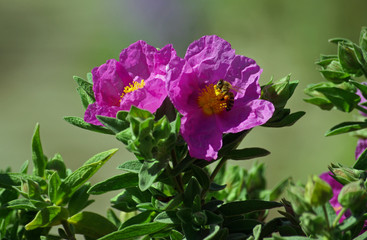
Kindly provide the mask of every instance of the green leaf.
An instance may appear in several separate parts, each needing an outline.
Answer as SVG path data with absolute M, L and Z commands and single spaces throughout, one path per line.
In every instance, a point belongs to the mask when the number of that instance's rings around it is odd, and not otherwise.
M 244 200 L 246 201 L 241 201 L 231 202 L 223 205 L 218 208 L 218 209 L 223 215 L 227 216 L 231 216 L 240 215 L 256 211 L 260 211 L 264 210 L 284 206 L 280 203 L 272 201 L 254 200 Z
M 68 221 L 71 224 L 75 227 L 75 232 L 89 237 L 94 239 L 102 237 L 113 232 L 117 230 L 116 226 L 114 224 L 104 217 L 98 214 L 91 212 L 81 212 L 69 218 Z
M 25 226 L 25 229 L 29 231 L 38 228 L 46 227 L 50 226 L 59 225 L 63 220 L 67 219 L 68 215 L 68 211 L 64 208 L 57 206 L 50 206 L 45 208 L 38 212 L 33 220 Z
M 367 147 L 360 155 L 356 161 L 355 162 L 353 166 L 354 169 L 362 170 L 366 170 L 367 168 Z
M 347 43 L 352 43 L 349 39 L 343 38 L 332 38 L 328 40 L 330 43 L 339 44 L 340 42 L 344 43 L 342 42 Z
M 43 201 L 33 200 L 26 198 L 19 198 L 21 199 L 16 199 L 9 202 L 7 208 L 13 209 L 17 209 L 34 210 L 39 210 L 49 206 L 49 204 Z
M 345 72 L 336 71 L 330 70 L 320 70 L 320 72 L 324 78 L 332 82 L 337 84 L 348 81 L 350 78 L 350 74 L 349 74 Z
M 8 188 L 14 186 L 19 186 L 23 183 L 21 182 L 24 181 L 31 180 L 38 183 L 41 187 L 42 188 L 46 188 L 47 184 L 45 180 L 42 178 L 37 176 L 24 174 L 20 173 L 0 173 L 0 187 Z
M 20 171 L 19 172 L 23 174 L 27 174 L 28 169 L 29 165 L 29 161 L 27 159 L 22 165 Z
M 129 113 L 127 117 L 130 122 L 131 118 L 134 118 L 138 120 L 143 121 L 149 118 L 153 118 L 154 120 L 154 115 L 150 112 L 146 110 L 140 109 L 132 105 L 130 109 Z
M 142 166 L 139 173 L 139 187 L 141 191 L 145 191 L 146 190 L 151 186 L 162 171 L 163 171 L 167 164 L 166 162 L 154 161 L 153 162 L 145 161 Z
M 88 193 L 90 194 L 97 195 L 105 193 L 111 191 L 113 191 L 125 188 L 137 186 L 139 181 L 138 179 L 138 175 L 134 173 L 123 173 L 125 174 L 118 175 L 98 183 L 89 189 Z
M 323 110 L 330 110 L 332 109 L 334 105 L 327 99 L 319 97 L 311 97 L 313 98 L 305 99 L 304 100 L 305 102 L 313 104 L 319 107 Z
M 118 165 L 118 169 L 120 169 L 124 170 L 128 172 L 135 173 L 139 173 L 141 168 L 143 165 L 143 163 L 137 160 L 130 160 L 132 161 L 127 161 L 122 164 L 119 167 Z
M 305 112 L 301 111 L 297 111 L 299 112 L 292 113 L 285 116 L 280 120 L 278 121 L 273 122 L 269 122 L 262 126 L 269 127 L 282 127 L 291 126 L 295 123 L 302 117 L 305 115 Z M 307 100 L 309 100 L 308 98 Z
M 180 219 L 177 217 L 176 212 L 177 211 L 165 211 L 163 212 L 162 212 L 155 217 L 154 222 L 159 222 L 169 224 L 180 224 Z
M 343 70 L 349 73 L 354 74 L 360 75 L 361 72 L 359 63 L 356 57 L 355 50 L 354 52 L 353 44 L 349 44 L 339 43 L 338 46 L 338 55 L 340 63 L 343 68 Z
M 328 131 L 325 134 L 325 136 L 331 136 L 339 134 L 346 133 L 359 130 L 362 129 L 367 128 L 367 122 L 343 122 L 333 127 Z
M 120 230 L 132 225 L 141 224 L 152 222 L 153 219 L 155 215 L 155 211 L 149 210 L 139 213 L 139 214 L 132 217 L 125 221 L 119 228 L 119 230 Z
M 81 118 L 79 117 L 68 116 L 64 117 L 64 120 L 75 126 L 88 130 L 100 133 L 109 134 L 114 135 L 115 133 L 109 129 L 108 129 L 104 127 L 91 124 L 86 122 Z
M 353 110 L 356 107 L 360 100 L 360 97 L 357 95 L 348 91 L 339 88 L 333 87 L 321 87 L 323 88 L 318 88 L 315 90 L 325 95 L 335 106 L 335 107 L 341 111 L 345 112 L 349 112 Z
M 91 72 L 88 72 L 87 75 L 87 81 L 92 84 L 93 84 L 93 76 Z
M 112 233 L 101 238 L 98 240 L 119 240 L 128 239 L 132 238 L 137 239 L 137 237 L 143 236 L 148 234 L 152 234 L 160 231 L 168 227 L 169 225 L 163 223 L 155 222 L 151 222 L 153 223 L 149 223 L 139 224 L 133 225 L 120 230 Z
M 125 121 L 115 118 L 108 117 L 99 115 L 96 115 L 97 118 L 102 124 L 115 133 L 118 133 L 128 128 L 129 126 L 129 122 L 125 120 Z
M 363 240 L 367 239 L 367 232 L 365 232 L 355 238 L 353 239 L 356 240 Z
M 32 160 L 34 165 L 34 169 L 33 171 L 36 176 L 44 177 L 44 171 L 46 166 L 47 160 L 43 153 L 42 145 L 41 143 L 39 129 L 39 125 L 37 122 L 32 139 Z
M 367 98 L 367 85 L 365 85 L 353 80 L 349 80 L 350 84 L 351 83 L 360 90 L 363 96 L 363 97 Z
M 184 198 L 183 202 L 185 207 L 192 207 L 194 202 L 195 197 L 201 195 L 201 188 L 199 183 L 195 177 L 192 177 L 188 183 L 184 193 Z
M 182 240 L 184 236 L 179 232 L 173 229 L 172 229 L 170 233 L 170 240 Z
M 84 109 L 88 109 L 86 108 L 91 104 L 95 102 L 95 99 L 90 97 L 83 88 L 79 87 L 77 87 L 77 91 L 81 99 L 82 103 Z
M 217 224 L 221 224 L 223 221 L 224 220 L 222 216 L 220 215 L 218 215 L 212 212 L 213 211 L 204 210 L 205 216 L 206 214 L 207 220 L 206 225 Z
M 192 167 L 193 173 L 196 178 L 202 187 L 202 188 L 206 190 L 209 189 L 210 183 L 210 179 L 208 173 L 202 168 L 198 167 L 194 165 L 192 165 Z
M 86 207 L 91 204 L 95 200 L 89 200 L 88 202 L 89 195 L 87 192 L 90 187 L 90 183 L 86 183 L 77 190 L 71 197 L 69 202 L 68 203 L 68 208 L 70 215 L 73 215 L 81 211 Z
M 93 84 L 89 82 L 88 82 L 81 78 L 77 76 L 73 76 L 73 78 L 79 86 L 79 87 L 83 89 L 88 96 L 95 101 L 93 88 Z
M 54 204 L 58 205 L 62 204 L 67 199 L 81 186 L 91 177 L 98 171 L 100 167 L 102 167 L 105 162 L 109 160 L 112 156 L 118 149 L 111 149 L 111 150 L 100 153 L 96 155 L 91 158 L 81 167 L 64 179 L 60 186 L 58 190 L 59 194 L 58 200 Z
M 57 191 L 61 183 L 61 180 L 59 176 L 58 172 L 55 171 L 51 176 L 49 180 L 48 190 L 48 194 L 50 198 L 51 202 L 55 202 L 56 201 L 58 197 L 58 193 Z
M 64 162 L 60 154 L 55 154 L 55 156 L 47 162 L 46 169 L 51 170 L 57 171 L 60 178 L 65 178 L 67 174 L 66 173 L 66 167 Z
M 267 199 L 265 200 L 273 201 L 279 198 L 280 196 L 289 185 L 290 176 L 276 185 L 270 192 Z
M 107 219 L 111 222 L 117 227 L 119 227 L 121 225 L 121 221 L 120 219 L 110 207 L 107 211 Z
M 265 149 L 261 148 L 253 147 L 255 148 L 247 148 L 236 150 L 231 151 L 227 156 L 228 156 L 228 159 L 237 160 L 246 160 L 261 157 L 266 156 L 270 154 L 270 152 Z

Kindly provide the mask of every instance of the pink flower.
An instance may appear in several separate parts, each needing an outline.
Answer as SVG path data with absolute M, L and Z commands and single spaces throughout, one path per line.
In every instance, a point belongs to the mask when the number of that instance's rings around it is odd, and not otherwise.
M 321 179 L 328 183 L 331 187 L 333 191 L 333 196 L 329 201 L 331 205 L 334 209 L 337 215 L 340 211 L 341 211 L 342 207 L 340 203 L 338 201 L 338 197 L 340 192 L 343 187 L 343 185 L 333 178 L 330 174 L 333 174 L 330 172 L 325 172 L 320 175 L 320 177 Z M 339 223 L 340 222 L 342 222 L 346 218 L 345 213 L 340 219 Z
M 149 111 L 153 113 L 158 109 L 167 95 L 166 86 L 166 68 L 171 59 L 177 54 L 171 45 L 168 45 L 159 50 L 143 41 L 140 40 L 123 50 L 120 55 L 120 60 L 110 59 L 104 64 L 92 70 L 93 80 L 93 89 L 96 101 L 89 105 L 85 113 L 84 120 L 89 123 L 97 125 L 103 125 L 97 120 L 96 115 L 115 117 L 117 112 L 123 110 L 129 110 L 132 105 Z
M 230 44 L 217 36 L 205 36 L 189 45 L 184 60 L 176 56 L 169 64 L 167 88 L 169 97 L 176 108 L 182 115 L 181 133 L 188 145 L 190 155 L 193 157 L 208 160 L 216 159 L 218 152 L 222 146 L 222 133 L 236 133 L 266 123 L 275 110 L 271 102 L 259 99 L 261 91 L 258 80 L 262 71 L 254 60 L 240 55 L 236 55 Z M 217 83 L 223 79 L 224 87 Z

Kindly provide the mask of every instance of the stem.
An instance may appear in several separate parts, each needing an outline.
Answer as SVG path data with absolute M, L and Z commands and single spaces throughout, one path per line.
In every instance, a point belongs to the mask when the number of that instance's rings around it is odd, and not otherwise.
M 168 174 L 172 180 L 175 184 L 178 192 L 183 193 L 184 191 L 183 187 L 178 181 L 177 176 L 175 177 L 172 176 L 172 170 L 169 164 L 168 163 L 166 169 L 168 173 Z
M 325 205 L 322 206 L 322 207 L 325 217 L 327 225 L 328 230 L 330 230 L 330 225 L 328 216 Z
M 76 240 L 75 236 L 74 235 L 71 231 L 69 224 L 66 220 L 62 220 L 61 222 L 63 226 L 69 240 Z
M 343 214 L 346 212 L 347 208 L 342 208 L 341 210 L 335 219 L 332 226 L 335 227 L 336 227 L 336 226 L 338 223 Z
M 216 175 L 217 175 L 219 171 L 223 166 L 227 160 L 227 158 L 223 157 L 217 165 L 213 171 L 210 177 L 210 182 L 214 182 L 212 181 L 214 180 Z
M 182 193 L 184 189 L 183 185 L 184 187 L 181 174 L 180 172 L 176 177 L 177 184 L 182 191 Z M 172 164 L 174 169 L 177 166 L 178 162 L 176 157 L 176 153 L 174 149 L 171 152 Z
M 359 105 L 357 105 L 356 108 L 360 111 L 367 114 L 367 109 L 362 107 Z

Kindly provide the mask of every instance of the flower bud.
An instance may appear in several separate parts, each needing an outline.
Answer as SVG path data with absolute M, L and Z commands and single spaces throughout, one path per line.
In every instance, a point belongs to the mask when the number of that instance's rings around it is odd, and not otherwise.
M 305 200 L 310 204 L 313 206 L 323 205 L 331 199 L 333 195 L 333 193 L 332 189 L 329 184 L 328 184 L 317 176 L 313 175 L 312 177 L 309 177 L 308 181 L 305 187 Z
M 305 212 L 309 211 L 312 209 L 310 205 L 305 201 L 304 196 L 304 188 L 300 186 L 292 185 L 291 185 L 288 190 L 288 198 L 291 203 L 291 205 L 293 209 L 296 214 L 300 215 Z
M 365 175 L 365 173 L 364 171 L 346 167 L 344 167 L 341 165 L 336 165 L 332 164 L 329 168 L 329 169 L 333 174 L 334 175 L 333 177 L 337 180 L 344 185 L 349 183 L 357 181 Z
M 362 180 L 357 181 L 349 183 L 343 187 L 339 194 L 338 199 L 339 202 L 343 207 L 351 209 L 352 212 L 362 212 L 366 208 L 367 200 L 367 193 Z
M 298 81 L 290 81 L 290 75 L 289 75 L 274 83 L 270 82 L 270 83 L 264 86 L 262 90 L 262 99 L 268 100 L 268 101 L 272 102 L 276 109 L 283 109 L 286 104 L 289 98 L 292 96 L 295 89 L 298 84 Z
M 338 45 L 338 55 L 340 63 L 342 67 L 345 72 L 359 76 L 362 74 L 361 67 L 361 66 L 356 56 L 355 49 L 354 51 L 353 45 L 343 42 L 339 42 Z
M 300 224 L 302 228 L 306 233 L 310 234 L 315 235 L 323 231 L 324 227 L 326 226 L 326 222 L 324 218 L 322 216 L 318 216 L 314 214 L 310 213 L 303 213 L 300 218 L 301 224 Z

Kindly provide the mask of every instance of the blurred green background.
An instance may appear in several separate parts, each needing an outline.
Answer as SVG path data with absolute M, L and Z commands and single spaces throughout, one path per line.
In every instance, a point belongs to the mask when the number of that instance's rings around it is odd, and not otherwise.
M 336 46 L 328 43 L 328 39 L 335 37 L 345 37 L 357 42 L 361 26 L 367 25 L 367 0 L 351 0 L 347 1 L 325 0 L 292 1 L 280 0 L 247 1 L 199 0 L 173 1 L 166 0 L 104 1 L 40 1 L 0 0 L 0 24 L 1 28 L 0 47 L 0 110 L 0 137 L 1 169 L 10 166 L 15 172 L 26 159 L 31 159 L 31 138 L 36 121 L 40 123 L 44 152 L 51 158 L 55 152 L 61 153 L 68 167 L 74 170 L 90 157 L 98 152 L 117 147 L 121 150 L 92 178 L 92 184 L 119 173 L 116 168 L 121 162 L 134 158 L 114 137 L 86 131 L 70 125 L 63 120 L 63 116 L 83 116 L 84 112 L 72 76 L 76 75 L 84 77 L 87 72 L 111 58 L 118 58 L 121 50 L 140 38 L 157 47 L 172 43 L 182 58 L 189 43 L 204 35 L 216 34 L 230 42 L 237 53 L 253 58 L 264 70 L 260 81 L 264 85 L 273 75 L 276 80 L 290 73 L 293 79 L 298 79 L 300 84 L 289 104 L 293 111 L 304 110 L 307 114 L 295 126 L 281 129 L 256 128 L 241 145 L 245 147 L 262 147 L 270 150 L 272 154 L 260 160 L 266 163 L 268 181 L 270 187 L 289 175 L 304 182 L 309 174 L 318 174 L 327 170 L 327 165 L 331 162 L 351 165 L 354 160 L 355 138 L 348 136 L 323 137 L 324 132 L 341 121 L 350 120 L 353 116 L 334 111 L 326 112 L 304 102 L 303 89 L 308 85 L 322 80 L 314 64 L 320 53 L 329 54 L 336 53 Z M 98 212 L 105 213 L 111 193 L 104 197 L 95 197 L 98 201 L 91 206 Z

